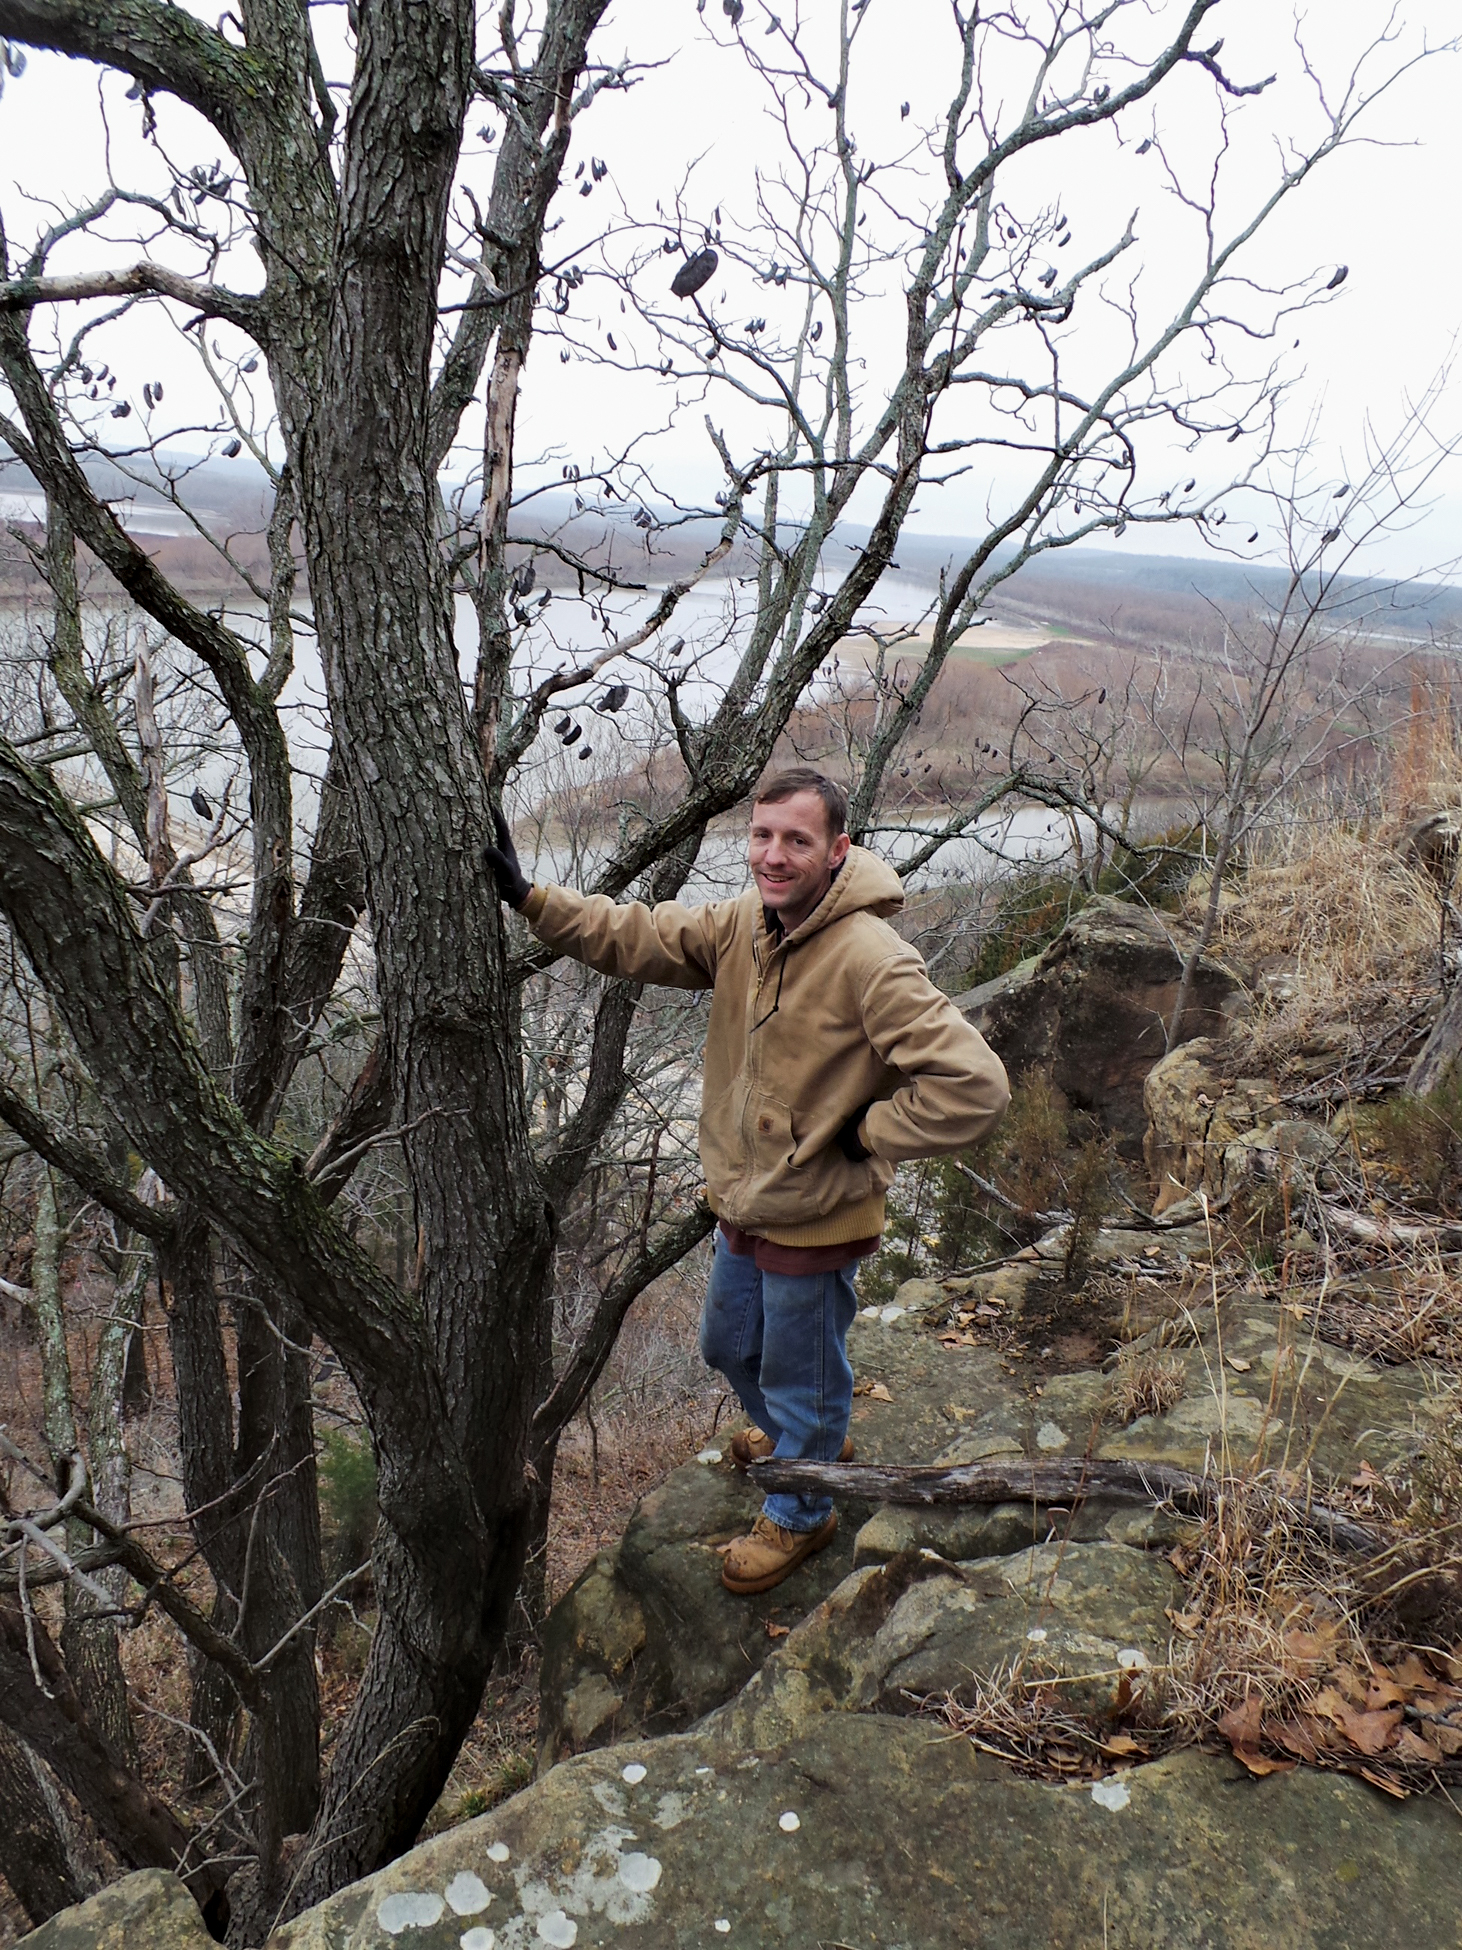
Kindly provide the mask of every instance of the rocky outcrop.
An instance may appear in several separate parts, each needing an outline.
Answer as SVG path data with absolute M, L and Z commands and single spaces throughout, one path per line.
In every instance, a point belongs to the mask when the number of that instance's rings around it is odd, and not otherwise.
M 1172 1680 L 1186 1591 L 1169 1553 L 1192 1529 L 1173 1512 L 1091 1498 L 1073 1511 L 1021 1502 L 925 1510 L 845 1506 L 838 1544 L 761 1600 L 734 1600 L 720 1588 L 715 1545 L 748 1522 L 758 1495 L 728 1464 L 725 1433 L 642 1502 L 617 1550 L 602 1553 L 552 1615 L 543 1681 L 544 1768 L 537 1783 L 490 1814 L 442 1835 L 273 1933 L 265 1950 L 511 1950 L 620 1944 L 675 1950 L 724 1941 L 753 1950 L 835 1943 L 904 1950 L 1136 1943 L 1188 1950 L 1452 1949 L 1462 1889 L 1454 1813 L 1441 1799 L 1384 1800 L 1356 1778 L 1305 1768 L 1259 1780 L 1230 1758 L 1187 1750 L 1060 1785 L 1024 1778 L 949 1723 L 963 1705 L 1036 1696 L 1096 1727 L 1104 1756 L 1133 1757 L 1120 1729 Z M 862 1459 L 892 1463 L 1089 1455 L 1202 1467 L 1267 1461 L 1320 1486 L 1393 1469 L 1453 1409 L 1440 1377 L 1424 1364 L 1385 1367 L 1325 1342 L 1290 1287 L 1282 1305 L 1253 1288 L 1214 1302 L 1204 1276 L 1212 1235 L 1199 1225 L 1104 1230 L 1093 1243 L 1094 1289 L 1123 1292 L 1120 1363 L 1103 1371 L 1096 1339 L 1063 1371 L 1022 1362 L 1026 1346 L 1051 1357 L 1055 1298 L 1077 1319 L 1097 1302 L 1063 1288 L 1060 1232 L 990 1272 L 907 1282 L 894 1302 L 861 1314 L 849 1341 L 860 1385 L 853 1431 Z M 202 1924 L 180 1884 L 157 1874 L 133 1877 L 31 1939 L 45 1950 L 203 1950 Z M 1153 1353 L 1168 1370 L 1164 1408 L 1128 1419 L 1121 1366 Z
M 729 1745 L 711 1729 L 572 1760 L 492 1814 L 453 1830 L 274 1934 L 267 1950 L 539 1950 L 544 1946 L 640 1946 L 644 1950 L 810 1950 L 819 1943 L 904 1950 L 1051 1950 L 1051 1946 L 1141 1945 L 1160 1950 L 1312 1950 L 1350 1944 L 1372 1950 L 1452 1950 L 1462 1898 L 1462 1858 L 1451 1808 L 1430 1799 L 1379 1809 L 1374 1790 L 1346 1777 L 1303 1770 L 1255 1782 L 1234 1761 L 1188 1752 L 1075 1788 L 1024 1782 L 944 1729 L 872 1712 L 824 1714 L 794 1738 L 759 1753 Z
M 1041 1332 L 1064 1253 L 1058 1230 L 1013 1264 L 982 1274 L 907 1282 L 893 1305 L 870 1309 L 855 1323 L 849 1346 L 864 1393 L 855 1399 L 853 1433 L 863 1461 L 959 1464 L 993 1457 L 1092 1455 L 1204 1469 L 1208 1458 L 1286 1460 L 1287 1467 L 1345 1481 L 1365 1465 L 1384 1471 L 1412 1452 L 1450 1400 L 1427 1366 L 1385 1367 L 1312 1336 L 1294 1313 L 1257 1293 L 1193 1307 L 1184 1271 L 1206 1261 L 1211 1236 L 1201 1223 L 1164 1232 L 1108 1228 L 1095 1240 L 1093 1263 L 1128 1288 L 1125 1336 L 1136 1349 L 1161 1349 L 1176 1378 L 1169 1408 L 1125 1423 L 1101 1346 L 1030 1393 L 996 1346 L 976 1346 L 950 1322 L 996 1319 L 1006 1338 Z M 1170 1514 L 1091 1497 L 1073 1515 L 1018 1503 L 927 1509 L 844 1507 L 838 1542 L 779 1589 L 751 1602 L 733 1599 L 720 1588 L 715 1545 L 749 1523 L 759 1499 L 723 1457 L 724 1436 L 641 1503 L 618 1551 L 601 1554 L 549 1619 L 540 1713 L 541 1765 L 653 1731 L 679 1730 L 737 1697 L 803 1618 L 853 1599 L 870 1569 L 928 1551 L 947 1563 L 981 1563 L 981 1591 L 1058 1530 L 1068 1545 L 1129 1549 L 1129 1557 L 1092 1556 L 1093 1566 L 1125 1566 L 1150 1546 L 1172 1544 L 1182 1527 Z M 958 1601 L 962 1634 L 949 1666 L 988 1672 L 1018 1644 L 1007 1616 Z M 883 1655 L 848 1642 L 838 1656 L 839 1683 L 861 1698 L 849 1674 Z M 1127 1604 L 1127 1644 L 1146 1644 L 1134 1605 Z M 1112 1590 L 1131 1593 L 1113 1570 Z
M 754 1599 L 734 1598 L 720 1586 L 717 1546 L 749 1528 L 762 1499 L 723 1457 L 726 1433 L 704 1451 L 705 1461 L 679 1469 L 639 1504 L 618 1547 L 599 1556 L 555 1608 L 546 1627 L 539 1731 L 541 1768 L 570 1754 L 649 1731 L 679 1730 L 734 1694 L 756 1670 L 771 1643 L 767 1629 L 816 1605 L 852 1571 L 857 1537 L 872 1508 L 845 1504 L 838 1539 L 800 1572 L 795 1594 L 783 1587 Z M 852 1432 L 860 1451 L 884 1461 L 911 1462 L 943 1455 L 963 1437 L 995 1443 L 986 1453 L 1021 1453 L 1030 1423 L 1029 1410 L 1013 1394 L 989 1350 L 944 1350 L 930 1334 L 892 1332 L 897 1322 L 918 1318 L 907 1301 L 856 1322 L 849 1345 L 858 1373 L 882 1381 L 890 1401 L 866 1395 L 855 1398 Z
M 1336 1138 L 1310 1119 L 1286 1117 L 1276 1086 L 1268 1079 L 1227 1075 L 1228 1052 L 1222 1042 L 1204 1037 L 1177 1048 L 1154 1066 L 1145 1082 L 1143 1096 L 1148 1123 L 1143 1145 L 1144 1158 L 1154 1183 L 1154 1212 L 1160 1215 L 1183 1199 L 1202 1192 L 1214 1208 L 1228 1202 L 1239 1190 L 1259 1180 L 1281 1180 L 1290 1168 L 1321 1176 L 1338 1147 Z
M 1073 1106 L 1092 1113 L 1116 1136 L 1126 1156 L 1139 1157 L 1148 1117 L 1143 1102 L 1144 1081 L 1165 1050 L 1165 1028 L 1176 1002 L 1183 961 L 1194 945 L 1193 938 L 1173 917 L 1104 897 L 1091 900 L 1041 955 L 955 1000 L 991 1043 L 1014 1078 L 1037 1066 L 1049 1067 L 1053 1081 Z M 1240 973 L 1210 953 L 1199 961 L 1183 1031 L 1184 1039 L 1220 1035 L 1244 1001 Z
M 60 1912 L 22 1940 L 26 1950 L 213 1950 L 213 1940 L 191 1895 L 177 1877 L 161 1869 L 147 1869 L 128 1875 L 80 1904 Z

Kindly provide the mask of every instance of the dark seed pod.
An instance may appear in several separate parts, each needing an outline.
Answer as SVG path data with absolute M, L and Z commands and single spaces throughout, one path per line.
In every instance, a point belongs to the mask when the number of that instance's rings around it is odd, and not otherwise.
M 206 821 L 211 821 L 213 816 L 211 804 L 201 789 L 195 787 L 190 796 L 190 804 L 199 817 Z
M 714 275 L 719 263 L 719 254 L 713 249 L 708 247 L 686 261 L 677 272 L 671 284 L 671 294 L 682 298 L 692 296 L 702 288 Z
M 581 727 L 574 725 L 562 740 L 566 749 L 575 744 L 583 736 Z
M 563 737 L 572 725 L 572 718 L 566 715 L 555 724 L 554 729 L 556 735 Z

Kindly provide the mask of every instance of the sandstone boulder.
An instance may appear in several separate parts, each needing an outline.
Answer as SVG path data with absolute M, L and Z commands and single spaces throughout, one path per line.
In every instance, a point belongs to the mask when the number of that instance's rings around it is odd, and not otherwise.
M 1125 1156 L 1139 1157 L 1147 1120 L 1142 1089 L 1149 1072 L 1164 1054 L 1166 1025 L 1175 1003 L 1184 958 L 1193 946 L 1193 936 L 1172 917 L 1102 896 L 1089 902 L 1040 956 L 955 999 L 1000 1055 L 1013 1079 L 1038 1066 L 1049 1067 L 1053 1081 L 1072 1105 L 1095 1115 L 1118 1139 Z M 1198 964 L 1183 1032 L 1185 1039 L 1222 1034 L 1244 997 L 1239 972 L 1210 953 Z
M 44 1925 L 21 1940 L 26 1950 L 213 1950 L 213 1940 L 190 1893 L 177 1877 L 161 1869 L 147 1869 L 130 1874 L 84 1901 L 53 1916 Z
M 564 1764 L 498 1810 L 434 1840 L 274 1933 L 266 1950 L 543 1950 L 543 1945 L 650 1950 L 810 1950 L 819 1943 L 871 1950 L 1045 1950 L 1140 1944 L 1147 1950 L 1454 1950 L 1462 1901 L 1462 1857 L 1453 1810 L 1437 1798 L 1386 1805 L 1361 1781 L 1308 1770 L 1252 1781 L 1234 1760 L 1189 1752 L 1069 1788 L 1021 1780 L 942 1726 L 876 1713 L 825 1713 L 797 1738 L 762 1752 L 731 1745 L 709 1730 L 582 1756 Z
M 1339 1139 L 1313 1120 L 1286 1116 L 1276 1086 L 1268 1079 L 1228 1075 L 1225 1045 L 1207 1037 L 1179 1047 L 1154 1066 L 1144 1085 L 1144 1106 L 1149 1120 L 1142 1148 L 1154 1185 L 1154 1213 L 1163 1214 L 1201 1191 L 1212 1207 L 1225 1204 L 1240 1190 L 1260 1180 L 1278 1182 L 1293 1168 L 1324 1179 L 1325 1169 L 1339 1147 Z

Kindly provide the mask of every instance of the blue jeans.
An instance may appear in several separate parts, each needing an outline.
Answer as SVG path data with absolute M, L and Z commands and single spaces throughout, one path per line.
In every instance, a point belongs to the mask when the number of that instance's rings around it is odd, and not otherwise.
M 853 1373 L 844 1344 L 857 1310 L 853 1265 L 838 1271 L 800 1275 L 762 1272 L 751 1257 L 733 1254 L 718 1231 L 701 1325 L 700 1346 L 706 1364 L 722 1372 L 753 1421 L 775 1439 L 777 1459 L 835 1460 L 847 1433 L 852 1403 Z M 765 1498 L 764 1514 L 788 1530 L 803 1532 L 820 1528 L 832 1510 L 831 1497 L 774 1493 Z

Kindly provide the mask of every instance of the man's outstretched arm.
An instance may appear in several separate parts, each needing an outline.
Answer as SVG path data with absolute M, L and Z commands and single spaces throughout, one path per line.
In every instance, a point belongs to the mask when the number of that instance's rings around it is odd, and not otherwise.
M 500 899 L 522 914 L 540 941 L 606 974 L 657 985 L 695 989 L 713 987 L 717 957 L 716 904 L 688 907 L 676 902 L 619 904 L 604 895 L 585 895 L 568 888 L 535 885 L 523 874 L 505 818 L 494 812 L 495 842 L 483 847 L 483 861 L 493 876 Z

